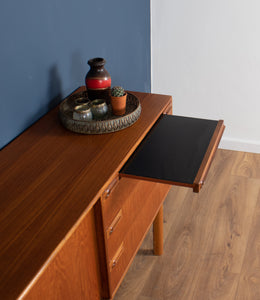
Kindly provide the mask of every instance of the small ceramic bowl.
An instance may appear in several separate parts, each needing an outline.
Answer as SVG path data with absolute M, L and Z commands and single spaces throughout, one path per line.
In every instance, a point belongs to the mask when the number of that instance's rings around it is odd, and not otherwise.
M 75 105 L 81 105 L 86 104 L 90 102 L 88 98 L 84 97 L 76 97 L 74 101 Z
M 108 111 L 108 107 L 105 100 L 101 99 L 97 99 L 92 101 L 91 102 L 91 110 L 94 118 L 97 119 L 101 119 L 106 115 Z
M 75 120 L 84 121 L 88 121 L 92 120 L 92 113 L 90 107 L 88 103 L 84 103 L 86 104 L 83 104 L 75 106 L 73 113 L 73 119 Z

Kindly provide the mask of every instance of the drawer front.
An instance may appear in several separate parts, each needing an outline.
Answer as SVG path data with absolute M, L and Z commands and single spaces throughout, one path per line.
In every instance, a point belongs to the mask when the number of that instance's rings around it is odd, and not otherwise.
M 110 225 L 105 227 L 105 235 L 106 239 L 109 239 L 112 234 L 114 234 L 115 231 L 119 229 L 116 228 L 120 227 L 119 225 L 123 218 L 123 215 L 122 210 L 121 208 L 113 220 Z
M 116 223 L 115 220 L 120 211 L 125 201 L 132 192 L 136 189 L 137 185 L 137 180 L 132 180 L 125 178 L 120 180 L 117 177 L 112 183 L 112 185 L 110 184 L 108 189 L 106 189 L 102 196 L 101 201 L 103 221 L 105 231 L 110 228 L 112 224 Z M 122 210 L 121 212 L 123 218 L 124 218 Z
M 105 226 L 104 227 L 105 233 L 114 219 L 116 224 L 111 234 L 105 234 L 105 241 L 107 252 L 107 264 L 109 267 L 109 276 L 110 290 L 114 293 L 119 285 L 130 264 L 139 248 L 157 213 L 164 199 L 168 192 L 170 187 L 169 185 L 144 181 L 122 178 L 115 189 L 107 199 L 102 201 L 103 218 Z
M 109 258 L 113 257 L 121 242 L 127 234 L 133 224 L 140 214 L 143 219 L 142 213 L 145 206 L 146 215 L 148 210 L 155 205 L 157 210 L 161 202 L 164 198 L 169 189 L 169 185 L 164 185 L 147 181 L 136 180 L 127 178 L 122 178 L 112 192 L 109 197 L 101 200 L 102 212 L 103 218 L 104 234 L 106 242 L 108 256 Z

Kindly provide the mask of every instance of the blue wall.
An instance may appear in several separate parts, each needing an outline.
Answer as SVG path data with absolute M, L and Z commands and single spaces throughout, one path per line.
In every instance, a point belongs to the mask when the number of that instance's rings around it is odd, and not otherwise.
M 106 68 L 112 77 L 112 85 L 123 85 L 125 89 L 150 92 L 150 0 L 109 0 L 73 0 L 47 0 L 43 1 L 25 0 L 9 0 L 0 2 L 0 36 L 1 40 L 0 53 L 0 85 L 1 89 L 0 108 L 0 149 L 59 102 L 64 97 L 79 86 L 84 85 L 84 78 L 89 68 L 87 63 L 88 59 L 99 56 L 107 60 Z

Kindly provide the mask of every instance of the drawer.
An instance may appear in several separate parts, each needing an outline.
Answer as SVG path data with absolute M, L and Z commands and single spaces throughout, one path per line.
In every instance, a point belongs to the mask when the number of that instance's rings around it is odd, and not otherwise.
M 122 186 L 129 185 L 126 183 L 135 182 L 136 185 L 132 193 L 128 195 L 128 197 L 122 204 L 122 208 L 123 217 L 120 224 L 106 241 L 107 255 L 107 264 L 109 267 L 109 283 L 112 294 L 114 294 L 128 269 L 144 238 L 152 223 L 170 188 L 170 185 L 163 184 L 146 181 L 142 181 L 124 178 L 121 178 L 118 188 L 121 184 L 122 179 Z M 108 204 L 113 207 L 113 200 Z
M 111 226 L 115 221 L 115 219 L 119 213 L 119 212 L 122 208 L 123 204 L 130 194 L 134 192 L 138 185 L 138 182 L 135 180 L 131 180 L 127 178 L 123 178 L 119 180 L 118 176 L 108 187 L 103 194 L 101 199 L 101 203 L 103 219 L 104 227 L 107 228 L 111 227 Z
M 225 127 L 222 120 L 218 121 L 176 116 L 168 115 L 163 114 L 127 162 L 120 172 L 120 177 L 128 177 L 146 180 L 190 187 L 193 188 L 194 192 L 199 192 L 204 182 L 211 163 L 223 133 Z
M 154 208 L 155 206 L 157 211 L 169 190 L 170 186 L 165 184 L 158 184 L 149 181 L 135 180 L 127 178 L 121 178 L 116 186 L 111 192 L 109 197 L 101 199 L 101 205 L 105 238 L 106 242 L 108 259 L 111 259 L 114 255 L 121 242 L 128 233 L 138 217 L 141 216 L 142 220 L 146 218 L 146 216 L 142 216 L 145 206 L 146 211 L 152 210 L 155 217 Z M 151 224 L 154 219 L 150 219 Z M 132 244 L 137 244 L 134 240 Z

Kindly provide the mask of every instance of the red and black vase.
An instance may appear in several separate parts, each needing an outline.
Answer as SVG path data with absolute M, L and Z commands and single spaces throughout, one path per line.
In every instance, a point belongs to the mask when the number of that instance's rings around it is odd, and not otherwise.
M 93 58 L 88 61 L 89 66 L 90 64 L 90 69 L 85 78 L 86 88 L 87 86 L 88 97 L 90 100 L 101 99 L 105 99 L 107 103 L 110 101 L 111 79 L 110 75 L 104 67 L 106 60 L 103 58 Z

